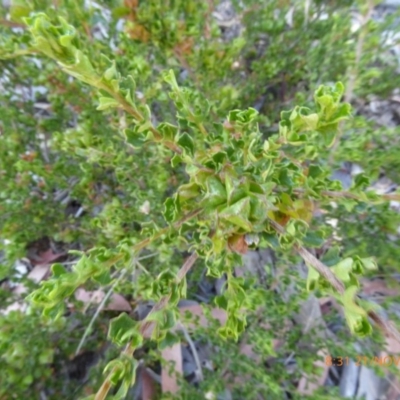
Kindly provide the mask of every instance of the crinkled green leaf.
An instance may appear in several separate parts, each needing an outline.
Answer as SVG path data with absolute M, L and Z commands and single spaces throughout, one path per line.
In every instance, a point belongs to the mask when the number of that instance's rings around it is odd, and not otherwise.
M 349 257 L 344 259 L 333 267 L 331 269 L 334 273 L 341 281 L 346 282 L 350 280 L 350 273 L 352 272 L 353 268 L 353 259 Z
M 142 340 L 139 330 L 138 323 L 135 321 L 125 313 L 121 313 L 118 317 L 112 319 L 110 323 L 108 334 L 108 338 L 120 347 L 127 343 L 131 340 L 136 344 L 141 344 Z
M 56 277 L 58 277 L 64 274 L 66 274 L 68 273 L 66 269 L 63 265 L 59 263 L 54 263 L 51 268 L 53 276 Z
M 176 141 L 184 150 L 192 156 L 193 156 L 195 149 L 194 142 L 190 135 L 186 133 L 180 134 Z
M 342 296 L 342 300 L 344 308 L 345 317 L 349 327 L 352 333 L 356 334 L 362 337 L 370 334 L 372 330 L 371 326 L 368 320 L 368 316 L 366 311 L 355 303 L 355 297 L 358 290 L 357 286 L 352 286 L 347 288 L 345 292 Z
M 111 108 L 115 108 L 119 106 L 119 104 L 114 98 L 108 97 L 100 97 L 99 100 L 99 106 L 95 109 L 100 110 L 105 110 Z
M 227 201 L 226 191 L 224 186 L 219 179 L 211 175 L 206 181 L 207 189 L 207 193 L 204 199 L 205 204 L 212 206 L 216 206 L 222 204 Z
M 252 231 L 252 225 L 248 219 L 249 219 L 251 208 L 250 203 L 250 199 L 251 198 L 247 197 L 243 199 L 222 210 L 219 216 L 220 218 L 228 221 L 233 224 L 238 226 L 249 232 Z
M 178 127 L 174 125 L 167 123 L 162 123 L 157 126 L 157 129 L 161 134 L 163 138 L 164 139 L 171 142 L 174 141 L 174 140 L 177 135 L 178 131 Z
M 163 215 L 165 219 L 168 223 L 170 223 L 174 222 L 177 218 L 180 212 L 179 202 L 176 197 L 172 198 L 168 198 L 164 203 L 164 210 Z

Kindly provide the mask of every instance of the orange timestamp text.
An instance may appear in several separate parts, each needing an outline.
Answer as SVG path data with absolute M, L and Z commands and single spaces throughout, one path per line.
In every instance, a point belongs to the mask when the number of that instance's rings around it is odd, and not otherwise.
M 360 355 L 355 358 L 356 359 L 345 356 L 334 357 L 330 356 L 325 356 L 325 364 L 328 366 L 335 366 L 340 367 L 344 366 L 349 365 L 350 361 L 354 361 L 356 366 L 368 366 L 366 367 L 375 366 L 389 366 L 393 365 L 400 366 L 400 356 L 394 356 L 390 355 L 384 356 L 364 356 Z

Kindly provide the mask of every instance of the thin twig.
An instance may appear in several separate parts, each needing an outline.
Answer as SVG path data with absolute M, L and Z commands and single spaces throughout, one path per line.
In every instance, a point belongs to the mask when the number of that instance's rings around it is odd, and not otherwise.
M 304 260 L 306 264 L 311 266 L 322 276 L 341 294 L 343 294 L 345 290 L 343 283 L 334 275 L 332 271 L 319 260 L 303 247 L 299 245 L 295 245 L 295 249 Z M 269 220 L 270 223 L 277 232 L 281 234 L 285 234 L 285 230 L 280 224 L 270 219 Z
M 191 349 L 195 363 L 197 367 L 197 374 L 200 381 L 203 381 L 204 378 L 201 363 L 198 354 L 197 350 L 187 330 L 181 322 L 178 322 L 178 329 L 179 329 L 183 332 L 184 336 L 188 343 Z
M 133 116 L 133 118 L 139 122 L 143 122 L 144 118 L 141 113 L 137 110 L 125 99 L 123 95 L 114 91 L 106 85 L 99 85 L 98 88 L 107 91 L 121 106 L 127 113 Z M 182 154 L 182 151 L 175 143 L 167 141 L 162 141 L 163 138 L 161 133 L 152 125 L 148 128 L 152 133 L 154 137 L 157 141 L 161 141 L 165 146 L 174 152 L 178 154 Z
M 125 269 L 118 278 L 110 288 L 99 305 L 96 311 L 91 319 L 89 324 L 85 330 L 84 334 L 83 335 L 75 352 L 75 357 L 79 353 L 82 348 L 91 329 L 95 321 L 104 307 L 106 303 L 112 294 L 114 289 L 116 286 L 120 281 L 127 271 Z M 93 294 L 91 302 L 94 296 Z
M 5 27 L 10 27 L 26 29 L 26 25 L 25 24 L 9 21 L 5 19 L 0 19 L 0 25 L 7 26 Z
M 364 202 L 367 200 L 366 199 L 354 193 L 347 191 L 335 191 L 323 190 L 319 193 L 323 195 L 334 198 L 349 198 L 360 201 Z M 383 200 L 388 201 L 392 200 L 397 201 L 399 201 L 400 199 L 400 193 L 393 193 L 379 194 L 375 194 Z M 294 192 L 301 194 L 306 192 L 306 190 L 302 189 L 294 189 Z
M 137 259 L 139 261 L 149 258 L 156 256 L 159 253 L 153 253 L 149 254 L 142 256 Z
M 142 271 L 147 275 L 150 276 L 150 274 L 147 270 L 143 265 L 144 264 L 141 264 L 139 260 L 135 261 L 137 262 L 137 264 Z
M 146 239 L 140 242 L 133 246 L 133 250 L 136 251 L 141 250 L 152 242 L 168 232 L 171 228 L 170 226 L 167 227 L 162 229 L 153 236 Z M 201 213 L 204 209 L 198 209 L 189 213 L 183 217 L 178 221 L 172 224 L 172 226 L 174 229 L 178 228 L 182 225 L 187 221 Z
M 161 310 L 166 307 L 170 298 L 170 293 L 164 297 L 155 305 L 154 305 L 152 309 L 145 320 L 143 320 L 140 327 L 140 331 L 143 337 L 150 337 L 155 324 L 155 321 L 147 321 L 147 318 L 151 315 Z M 197 253 L 193 252 L 189 258 L 185 262 L 181 268 L 178 272 L 177 277 L 177 283 L 180 283 L 184 278 L 195 262 L 198 257 Z
M 391 337 L 394 339 L 399 343 L 400 343 L 400 334 L 398 330 L 392 321 L 388 321 L 373 311 L 369 311 L 368 314 L 369 316 L 375 323 L 386 335 Z
M 325 265 L 307 250 L 303 247 L 299 245 L 295 246 L 296 250 L 306 263 L 308 265 L 312 267 L 331 284 L 334 289 L 341 294 L 345 293 L 345 288 L 342 282 L 335 276 L 330 268 Z
M 295 248 L 297 252 L 303 259 L 307 265 L 312 267 L 331 284 L 332 287 L 336 289 L 338 293 L 343 294 L 345 290 L 344 284 L 335 276 L 329 267 L 324 264 L 302 246 L 296 244 Z M 400 334 L 393 322 L 387 320 L 374 311 L 368 311 L 368 315 L 374 322 L 386 335 L 391 337 L 400 343 Z M 281 234 L 286 233 L 283 227 L 270 219 L 269 221 L 276 231 Z
M 101 293 L 101 289 L 96 289 L 98 290 L 94 291 L 90 299 L 85 306 L 82 313 L 85 314 L 90 306 L 93 302 L 97 293 Z M 111 279 L 113 279 L 117 276 L 120 271 L 116 270 L 111 276 Z M 118 280 L 119 282 L 119 279 Z

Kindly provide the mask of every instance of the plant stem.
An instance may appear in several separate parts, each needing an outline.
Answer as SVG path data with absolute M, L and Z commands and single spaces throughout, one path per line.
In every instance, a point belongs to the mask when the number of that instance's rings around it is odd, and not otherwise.
M 295 249 L 300 256 L 302 257 L 306 264 L 312 267 L 321 275 L 325 278 L 338 293 L 343 294 L 345 290 L 344 284 L 334 275 L 329 267 L 324 264 L 302 246 L 299 245 L 295 245 Z M 400 343 L 400 333 L 396 327 L 392 322 L 385 319 L 379 315 L 374 311 L 368 311 L 368 315 L 374 322 L 380 330 Z M 269 221 L 276 231 L 281 234 L 286 233 L 283 227 L 271 219 Z
M 127 271 L 125 270 L 124 270 L 105 295 L 101 302 L 97 308 L 96 311 L 91 319 L 89 324 L 85 330 L 85 331 L 75 352 L 75 356 L 77 356 L 83 346 L 84 343 L 95 321 L 105 305 L 108 300 L 111 296 L 115 287 L 120 281 Z
M 360 196 L 354 193 L 347 191 L 335 191 L 321 190 L 320 194 L 330 197 L 335 198 L 349 198 L 363 202 L 365 202 L 365 198 L 363 198 Z M 388 193 L 386 194 L 377 195 L 383 200 L 381 201 L 388 201 L 392 200 L 396 201 L 400 201 L 400 193 Z M 301 194 L 307 192 L 303 189 L 294 189 L 294 192 Z
M 139 122 L 143 122 L 144 118 L 138 110 L 134 109 L 124 97 L 119 93 L 115 93 L 112 89 L 105 85 L 99 85 L 98 89 L 99 88 L 104 90 L 108 92 L 122 107 L 122 108 L 136 120 Z M 165 146 L 174 152 L 178 154 L 182 154 L 182 150 L 174 143 L 161 140 L 163 139 L 161 134 L 153 125 L 149 129 L 152 133 L 156 141 L 162 142 Z

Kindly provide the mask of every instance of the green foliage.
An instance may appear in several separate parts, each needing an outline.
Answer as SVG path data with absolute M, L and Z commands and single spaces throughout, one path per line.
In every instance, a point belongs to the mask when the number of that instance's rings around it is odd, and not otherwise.
M 53 1 L 14 1 L 9 14 L 2 11 L 10 26 L 1 25 L 2 47 L 0 54 L 2 74 L 0 137 L 0 211 L 2 260 L 0 278 L 8 277 L 29 243 L 46 235 L 81 251 L 69 252 L 80 258 L 71 268 L 56 262 L 51 269 L 51 277 L 29 290 L 30 313 L 12 312 L 2 317 L 0 332 L 1 361 L 5 366 L 1 374 L 0 393 L 4 399 L 22 398 L 42 380 L 48 384 L 56 346 L 68 338 L 61 333 L 76 291 L 109 286 L 134 302 L 153 301 L 154 309 L 141 321 L 129 314 L 105 315 L 98 323 L 109 332 L 107 338 L 122 353 L 108 357 L 103 378 L 95 373 L 78 396 L 125 399 L 135 381 L 140 350 L 160 352 L 177 339 L 172 334 L 179 317 L 179 303 L 196 289 L 196 272 L 203 267 L 209 279 L 227 277 L 223 290 L 204 311 L 216 306 L 226 312 L 227 322 L 215 329 L 200 326 L 196 334 L 222 350 L 215 357 L 215 368 L 224 368 L 227 358 L 232 376 L 252 376 L 244 385 L 233 384 L 234 398 L 252 399 L 261 393 L 281 399 L 286 391 L 297 397 L 293 379 L 312 371 L 314 358 L 298 354 L 299 376 L 292 378 L 281 363 L 268 368 L 240 355 L 237 344 L 245 335 L 261 357 L 281 357 L 295 347 L 303 332 L 284 330 L 285 321 L 294 315 L 308 291 L 335 297 L 342 308 L 350 332 L 359 338 L 376 333 L 367 316 L 377 308 L 359 297 L 361 277 L 377 270 L 396 271 L 398 236 L 388 245 L 386 232 L 395 233 L 399 216 L 389 209 L 387 199 L 367 190 L 381 169 L 389 168 L 394 180 L 398 179 L 397 129 L 377 131 L 369 120 L 353 114 L 349 100 L 388 93 L 396 86 L 395 78 L 390 85 L 385 77 L 396 68 L 394 58 L 383 59 L 385 47 L 378 39 L 388 22 L 370 22 L 353 33 L 347 0 L 329 3 L 313 2 L 307 10 L 297 1 L 243 2 L 237 9 L 245 26 L 232 41 L 224 39 L 207 2 L 187 1 L 105 1 L 90 5 L 80 0 L 64 0 L 56 10 Z M 285 300 L 266 282 L 234 274 L 248 248 L 271 248 L 280 258 L 283 288 L 286 281 L 298 287 L 294 297 Z M 299 262 L 298 250 L 306 247 L 320 249 L 330 237 L 334 243 L 322 258 L 332 278 L 322 274 L 308 258 L 308 278 L 301 279 L 284 266 Z M 359 162 L 364 169 L 347 191 L 331 175 L 341 161 Z M 209 373 L 197 389 L 184 383 L 181 396 L 204 398 L 204 392 L 221 393 L 225 389 L 215 373 Z M 62 211 L 55 192 L 64 190 L 80 202 L 85 212 L 81 217 Z M 273 335 L 266 337 L 259 321 L 269 321 L 274 331 L 286 336 L 285 346 L 277 355 L 272 345 Z M 339 233 L 344 239 L 338 241 L 328 218 L 340 219 Z M 37 106 L 44 98 L 48 104 L 47 115 L 38 115 Z M 90 326 L 83 307 L 76 303 L 76 313 Z M 372 235 L 367 228 L 368 217 L 382 235 Z M 362 39 L 366 56 L 360 59 L 357 48 Z M 65 356 L 71 357 L 75 349 L 63 343 Z M 60 396 L 58 381 L 49 399 Z M 97 25 L 104 26 L 107 32 L 94 35 Z M 364 152 L 367 145 L 376 150 L 371 157 Z M 315 350 L 327 344 L 315 339 Z M 367 50 L 380 45 L 380 50 L 370 54 Z M 326 211 L 322 218 L 316 215 L 317 209 Z M 11 293 L 1 295 L 11 304 Z M 18 374 L 24 362 L 23 381 Z M 96 338 L 98 347 L 107 339 Z M 28 341 L 29 330 L 37 331 Z M 46 340 L 57 332 L 57 340 Z M 292 11 L 290 23 L 285 16 Z M 255 105 L 262 96 L 262 106 Z

